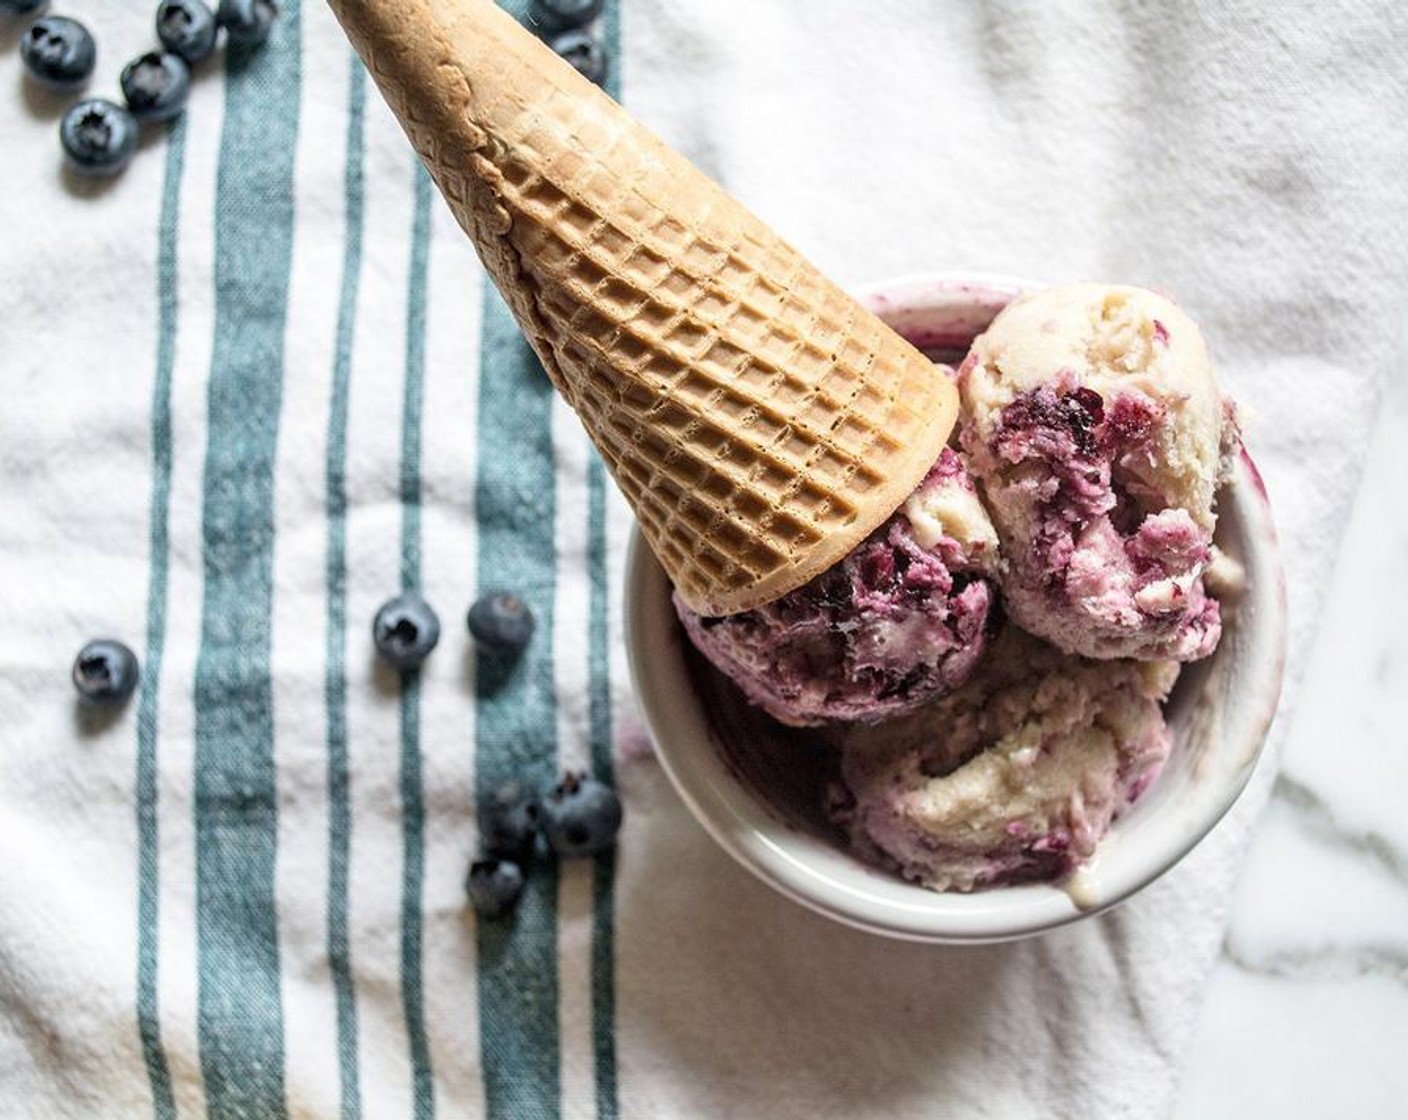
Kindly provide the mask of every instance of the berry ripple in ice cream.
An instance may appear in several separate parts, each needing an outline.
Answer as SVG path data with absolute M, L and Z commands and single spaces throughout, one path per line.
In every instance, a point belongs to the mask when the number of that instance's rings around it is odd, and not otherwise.
M 1192 320 L 1167 298 L 1139 288 L 1078 284 L 1046 288 L 1011 303 L 976 342 L 958 374 L 964 412 L 961 439 L 1000 538 L 1005 563 L 1000 581 L 1008 613 L 1020 626 L 1068 651 L 1086 656 L 1197 659 L 1212 653 L 1221 632 L 1219 605 L 1205 593 L 1203 573 L 1213 560 L 1214 496 L 1238 439 L 1230 407 L 1219 393 L 1200 332 Z
M 877 727 L 852 727 L 834 733 L 842 752 L 841 780 L 834 790 L 832 815 L 849 833 L 857 851 L 933 889 L 951 891 L 1061 878 L 1088 859 L 1111 825 L 1155 780 L 1172 745 L 1160 706 L 1178 675 L 1177 662 L 1091 661 L 1067 655 L 1009 625 L 971 678 L 960 690 L 900 720 Z
M 994 593 L 991 579 L 997 567 L 997 537 L 958 454 L 947 448 L 905 505 L 842 562 L 800 588 L 758 609 L 719 618 L 700 617 L 675 596 L 675 607 L 694 645 L 741 688 L 749 700 L 782 722 L 798 727 L 837 721 L 873 722 L 901 714 L 961 685 L 983 654 Z
M 1155 781 L 1172 747 L 1161 707 L 1178 675 L 1178 663 L 1210 655 L 1222 634 L 1218 593 L 1236 594 L 1236 566 L 1213 546 L 1215 496 L 1240 442 L 1232 407 L 1219 393 L 1198 327 L 1168 299 L 1143 289 L 1087 284 L 1046 288 L 1011 303 L 976 341 L 959 372 L 963 460 L 950 448 L 902 509 L 835 568 L 772 604 L 726 618 L 701 618 L 674 600 L 690 640 L 741 689 L 746 702 L 793 726 L 825 725 L 806 747 L 833 746 L 840 765 L 826 808 L 858 853 L 934 890 L 956 891 L 1063 878 L 1088 860 L 1115 820 Z

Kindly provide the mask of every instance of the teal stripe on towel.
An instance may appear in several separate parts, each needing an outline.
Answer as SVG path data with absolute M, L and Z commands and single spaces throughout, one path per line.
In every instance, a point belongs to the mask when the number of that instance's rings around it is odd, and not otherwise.
M 299 0 L 285 0 L 272 37 L 259 50 L 227 54 L 227 88 L 215 207 L 215 328 L 208 396 L 208 438 L 204 470 L 203 523 L 204 603 L 195 681 L 195 777 L 199 1056 L 210 1120 L 280 1120 L 285 1116 L 284 1039 L 275 884 L 278 809 L 270 671 L 275 516 L 274 481 L 293 230 L 293 176 L 300 93 Z
M 557 762 L 556 708 L 552 657 L 556 582 L 554 532 L 556 509 L 551 422 L 552 387 L 497 290 L 486 278 L 483 304 L 477 445 L 478 592 L 508 589 L 527 601 L 537 620 L 536 633 L 519 661 L 507 667 L 484 655 L 477 661 L 476 790 L 480 804 L 505 782 L 516 781 L 541 789 L 553 783 Z M 561 1114 L 557 925 L 558 873 L 550 860 L 533 869 L 514 922 L 481 922 L 477 928 L 481 1060 L 487 1120 L 556 1120 Z M 502 5 L 521 20 L 527 12 L 527 0 Z
M 588 561 L 590 581 L 589 628 L 589 714 L 592 766 L 598 778 L 614 783 L 608 611 L 612 594 L 608 583 L 607 492 L 608 480 L 600 457 L 592 455 L 588 469 Z M 616 857 L 614 849 L 596 858 L 593 881 L 592 999 L 597 1120 L 616 1120 L 618 1113 L 615 1008 L 614 890 Z M 620 29 L 620 0 L 607 0 L 603 20 L 604 37 L 611 64 L 606 83 L 607 92 L 620 99 L 623 53 Z
M 425 815 L 420 736 L 420 679 L 418 669 L 402 673 L 400 781 L 403 819 L 403 856 L 401 926 L 401 988 L 411 1064 L 414 1120 L 427 1120 L 434 1115 L 434 1088 L 425 1021 L 422 975 L 423 924 L 422 913 L 425 860 Z M 402 590 L 418 590 L 421 582 L 421 431 L 423 404 L 431 182 L 424 168 L 417 163 L 414 174 L 414 209 L 409 277 L 400 488 L 402 511 Z
M 555 495 L 550 423 L 551 386 L 499 294 L 486 279 L 481 348 L 477 485 L 479 593 L 507 588 L 527 601 L 537 618 L 536 634 L 518 662 L 509 669 L 484 656 L 477 662 L 476 786 L 480 804 L 505 782 L 515 781 L 546 789 L 555 778 L 557 749 L 553 664 L 554 542 Z M 554 1120 L 561 1115 L 558 1023 L 557 868 L 550 860 L 532 870 L 514 922 L 478 923 L 479 999 L 481 1054 L 488 1120 Z
M 588 686 L 592 768 L 598 777 L 607 782 L 614 782 L 612 719 L 610 695 L 606 516 L 606 481 L 600 460 L 593 458 L 588 471 L 588 559 L 590 579 L 589 636 L 590 657 Z M 598 1120 L 615 1120 L 618 1114 L 615 1030 L 614 909 L 615 849 L 611 849 L 596 858 L 593 877 L 593 925 L 591 970 L 594 1062 Z
M 167 1057 L 161 1039 L 158 992 L 160 871 L 159 865 L 158 776 L 159 687 L 164 651 L 168 600 L 170 492 L 172 464 L 171 394 L 178 315 L 179 200 L 184 167 L 185 117 L 178 117 L 167 131 L 166 164 L 160 215 L 157 269 L 158 341 L 152 401 L 151 438 L 153 465 L 149 538 L 150 572 L 147 607 L 145 659 L 138 710 L 135 792 L 138 834 L 137 1020 L 156 1120 L 175 1120 L 176 1112 Z
M 364 119 L 366 72 L 361 62 L 349 51 L 348 117 L 344 179 L 344 250 L 326 454 L 327 590 L 325 697 L 326 701 L 329 826 L 327 948 L 336 1004 L 337 1047 L 342 1120 L 359 1120 L 362 1114 L 358 1061 L 358 1021 L 349 936 L 349 887 L 351 820 L 347 714 L 347 639 L 346 472 L 350 379 L 364 230 Z

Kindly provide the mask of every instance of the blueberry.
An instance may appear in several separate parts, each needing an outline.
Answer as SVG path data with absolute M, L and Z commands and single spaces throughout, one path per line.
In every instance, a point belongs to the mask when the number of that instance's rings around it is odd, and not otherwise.
M 73 105 L 63 116 L 60 126 L 60 139 L 72 169 L 78 174 L 88 176 L 109 176 L 117 174 L 127 166 L 136 150 L 139 127 L 137 121 L 126 108 L 102 99 L 88 99 Z
M 189 64 L 195 64 L 209 55 L 215 47 L 217 31 L 216 17 L 202 0 L 162 0 L 157 9 L 156 18 L 156 29 L 159 40 L 165 49 L 184 58 Z
M 565 31 L 585 26 L 600 16 L 604 7 L 604 0 L 534 0 L 530 12 L 529 20 L 531 25 L 549 32 Z
M 482 849 L 491 857 L 508 859 L 525 866 L 531 860 L 537 834 L 537 800 L 532 791 L 518 782 L 510 782 L 500 788 L 480 806 L 479 829 Z
M 496 921 L 509 916 L 517 907 L 525 882 L 523 870 L 519 865 L 509 860 L 487 858 L 474 861 L 469 868 L 465 884 L 466 892 L 477 915 L 485 920 Z
M 216 16 L 216 23 L 225 29 L 230 42 L 244 46 L 258 46 L 268 38 L 279 9 L 273 0 L 220 0 Z
M 0 0 L 0 16 L 28 14 L 35 12 L 43 8 L 48 0 Z
M 468 613 L 467 624 L 474 641 L 482 650 L 505 657 L 518 654 L 528 645 L 535 628 L 535 620 L 527 604 L 508 591 L 493 591 L 485 594 L 473 603 Z
M 32 78 L 43 87 L 59 91 L 71 91 L 83 86 L 94 71 L 96 60 L 96 43 L 86 27 L 75 20 L 60 16 L 50 16 L 37 20 L 25 33 L 20 44 L 21 57 Z
M 548 39 L 548 45 L 585 77 L 594 83 L 601 84 L 606 77 L 608 66 L 606 50 L 601 41 L 588 32 L 573 29 Z
M 109 639 L 97 639 L 86 644 L 79 653 L 72 667 L 73 682 L 83 700 L 96 705 L 115 706 L 122 704 L 131 696 L 137 685 L 140 673 L 137 658 L 130 648 L 118 641 Z
M 373 622 L 373 640 L 378 651 L 394 668 L 411 669 L 422 663 L 438 643 L 440 628 L 438 616 L 426 601 L 412 591 L 385 602 L 378 611 Z
M 590 856 L 605 850 L 614 843 L 622 822 L 623 812 L 619 798 L 610 786 L 584 773 L 568 772 L 539 807 L 538 816 L 540 826 L 550 846 L 558 855 L 566 857 Z
M 121 72 L 120 85 L 126 102 L 133 115 L 140 121 L 161 121 L 170 119 L 184 110 L 190 92 L 191 72 L 188 63 L 179 55 L 169 52 L 149 52 L 130 62 Z

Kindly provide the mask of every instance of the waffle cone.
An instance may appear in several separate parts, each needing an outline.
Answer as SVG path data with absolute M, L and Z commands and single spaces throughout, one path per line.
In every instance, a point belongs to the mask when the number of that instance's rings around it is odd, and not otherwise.
M 744 611 L 788 593 L 839 561 L 897 508 L 937 458 L 955 421 L 958 397 L 949 381 L 923 356 L 824 276 L 727 192 L 662 142 L 489 0 L 329 0 L 557 388 L 577 412 L 637 516 L 644 535 L 686 603 L 704 616 Z

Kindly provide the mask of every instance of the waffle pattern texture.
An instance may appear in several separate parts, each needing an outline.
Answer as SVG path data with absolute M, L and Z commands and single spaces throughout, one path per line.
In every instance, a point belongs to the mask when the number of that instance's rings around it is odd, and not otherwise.
M 704 615 L 721 615 L 749 609 L 786 594 L 839 561 L 896 509 L 937 458 L 957 416 L 955 391 L 927 359 L 817 270 L 746 208 L 567 65 L 489 0 L 331 0 L 333 8 L 505 298 L 553 382 L 578 413 L 630 503 L 653 549 L 689 606 Z

